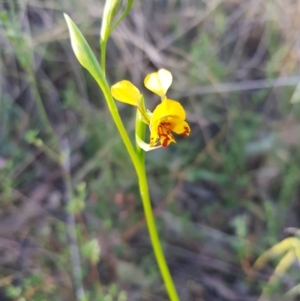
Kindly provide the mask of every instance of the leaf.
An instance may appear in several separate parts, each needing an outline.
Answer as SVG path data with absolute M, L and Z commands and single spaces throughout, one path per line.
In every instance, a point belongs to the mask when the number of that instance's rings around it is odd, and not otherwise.
M 294 250 L 295 252 L 296 257 L 298 260 L 300 266 L 300 240 L 299 242 L 299 246 L 296 246 Z
M 290 100 L 290 103 L 294 104 L 300 102 L 300 85 L 299 83 L 296 87 L 296 88 Z
M 299 239 L 298 239 L 294 237 L 289 237 L 280 242 L 262 254 L 255 262 L 253 266 L 253 269 L 257 269 L 265 265 L 268 260 L 276 256 L 278 256 L 290 250 L 294 247 L 299 247 L 300 243 Z
M 277 278 L 284 274 L 284 273 L 292 264 L 296 257 L 295 254 L 294 250 L 293 249 L 291 250 L 285 254 L 285 255 L 280 261 L 276 267 L 273 274 L 269 280 L 269 283 L 273 283 Z
M 107 88 L 106 86 L 107 84 L 104 76 L 102 72 L 99 64 L 95 56 L 87 42 L 81 32 L 75 24 L 67 14 L 63 14 L 67 23 L 70 35 L 71 43 L 74 53 L 81 65 L 88 70 L 98 83 L 102 89 Z
M 289 298 L 294 298 L 290 300 L 292 300 L 299 295 L 300 295 L 300 284 L 297 284 L 297 285 L 290 289 L 285 295 L 285 296 Z

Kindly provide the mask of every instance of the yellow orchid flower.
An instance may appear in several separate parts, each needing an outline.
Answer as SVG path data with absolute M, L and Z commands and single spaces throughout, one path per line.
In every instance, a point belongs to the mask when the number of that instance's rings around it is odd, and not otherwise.
M 184 109 L 178 101 L 165 98 L 155 109 L 152 116 L 150 123 L 150 129 L 151 133 L 150 140 L 150 147 L 156 147 L 159 143 L 162 147 L 166 147 L 172 142 L 176 143 L 172 133 L 173 132 L 180 135 L 187 136 L 190 134 L 190 128 L 185 120 L 186 114 Z
M 144 121 L 149 125 L 151 133 L 150 138 L 150 144 L 146 144 L 137 137 L 137 140 L 141 148 L 147 151 L 153 149 L 160 147 L 166 147 L 172 142 L 176 143 L 172 132 L 180 135 L 187 136 L 190 134 L 190 128 L 188 124 L 185 120 L 186 116 L 185 110 L 179 102 L 166 98 L 166 93 L 172 82 L 172 74 L 167 70 L 161 69 L 156 72 L 150 74 L 145 77 L 144 83 L 147 89 L 160 96 L 162 101 L 154 110 L 153 113 L 147 112 L 141 104 L 141 98 L 143 97 L 139 90 L 131 82 L 124 80 L 117 83 L 112 86 L 111 89 L 112 96 L 117 100 L 134 106 L 140 111 Z

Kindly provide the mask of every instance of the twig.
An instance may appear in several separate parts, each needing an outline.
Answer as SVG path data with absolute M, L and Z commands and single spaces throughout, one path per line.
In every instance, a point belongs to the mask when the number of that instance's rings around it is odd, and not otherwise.
M 191 88 L 187 91 L 179 92 L 181 97 L 192 96 L 217 93 L 227 93 L 241 91 L 254 90 L 266 88 L 271 88 L 289 86 L 295 86 L 299 83 L 300 77 L 298 76 L 291 76 L 289 77 L 281 77 L 273 79 L 266 79 L 254 80 L 244 81 L 236 83 L 223 83 L 206 86 L 200 86 L 195 88 Z
M 76 232 L 76 226 L 75 217 L 74 213 L 66 211 L 66 216 L 67 236 L 70 249 L 70 254 L 72 275 L 74 288 L 76 297 L 76 300 L 80 301 L 85 299 L 85 293 L 82 281 L 82 275 L 81 262 L 79 252 L 78 242 Z M 63 157 L 62 155 L 61 165 L 63 176 L 64 183 L 65 187 L 65 203 L 66 207 L 72 202 L 73 196 L 73 192 L 70 175 L 69 147 L 67 139 L 62 141 L 61 146 Z

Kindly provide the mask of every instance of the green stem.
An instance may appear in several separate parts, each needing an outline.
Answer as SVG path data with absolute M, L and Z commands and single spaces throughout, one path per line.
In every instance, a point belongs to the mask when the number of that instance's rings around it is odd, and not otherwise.
M 100 59 L 101 65 L 100 63 L 101 69 L 102 71 L 104 76 L 106 76 L 106 51 L 107 41 L 101 39 L 100 44 L 101 57 Z
M 59 141 L 57 136 L 52 126 L 47 114 L 40 94 L 38 90 L 37 85 L 36 79 L 32 69 L 31 70 L 31 66 L 30 65 L 27 69 L 27 73 L 29 82 L 32 89 L 33 96 L 35 103 L 36 104 L 40 119 L 44 126 L 48 135 L 50 136 L 50 139 L 56 150 L 60 149 L 59 145 Z
M 71 269 L 76 299 L 78 301 L 88 300 L 85 297 L 85 292 L 82 279 L 83 272 L 81 266 L 81 260 L 80 256 L 78 239 L 76 229 L 76 221 L 75 214 L 67 210 L 66 213 L 66 229 L 70 255 L 71 265 Z M 70 169 L 69 146 L 67 140 L 63 140 L 61 144 L 61 160 L 60 164 L 62 172 L 63 180 L 65 187 L 65 195 L 66 209 L 74 199 L 73 194 L 73 190 L 71 178 L 70 173 Z
M 145 168 L 145 166 L 141 161 L 140 169 L 138 172 L 139 184 L 140 192 L 143 203 L 144 210 L 148 229 L 152 245 L 157 262 L 162 277 L 168 293 L 169 297 L 171 301 L 178 301 L 180 300 L 177 293 L 172 277 L 170 273 L 160 241 L 157 230 L 155 220 L 153 213 L 150 199 L 149 194 L 147 179 Z
M 171 301 L 180 301 L 171 275 L 168 268 L 162 247 L 160 241 L 157 230 L 150 199 L 149 194 L 148 184 L 146 171 L 145 166 L 145 154 L 144 150 L 140 148 L 137 143 L 136 149 L 137 147 L 136 155 L 139 160 L 139 167 L 136 171 L 138 175 L 139 183 L 140 194 L 142 199 L 146 220 L 151 242 L 159 269 L 166 287 L 169 297 Z M 136 133 L 144 142 L 146 131 L 146 125 L 141 119 L 141 112 L 137 109 L 136 118 Z M 144 100 L 142 97 L 141 102 L 142 109 L 145 109 Z
M 43 152 L 50 158 L 55 162 L 59 163 L 61 159 L 62 154 L 58 154 L 51 149 L 51 148 L 46 145 L 45 145 L 43 141 L 39 139 L 37 139 L 32 143 L 37 147 Z
M 112 97 L 109 86 L 108 85 L 106 80 L 103 80 L 99 77 L 94 77 L 99 85 L 100 86 L 105 98 L 110 112 L 118 130 L 128 152 L 130 156 L 136 171 L 138 171 L 140 166 L 140 163 L 136 154 L 133 146 L 119 114 L 119 112 L 114 100 Z

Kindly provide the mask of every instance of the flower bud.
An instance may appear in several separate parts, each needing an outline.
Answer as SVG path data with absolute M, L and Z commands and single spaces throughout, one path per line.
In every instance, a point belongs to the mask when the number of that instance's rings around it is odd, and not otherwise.
M 113 24 L 113 20 L 120 8 L 122 1 L 123 0 L 106 0 L 104 8 L 102 22 L 101 31 L 100 33 L 102 41 L 107 41 L 109 37 L 111 29 Z
M 100 67 L 98 62 L 96 59 L 94 54 L 90 48 L 87 42 L 78 28 L 68 15 L 64 14 L 68 27 L 70 35 L 71 43 L 74 53 L 81 65 L 89 71 L 93 76 L 96 80 L 99 76 L 104 77 L 101 73 Z

